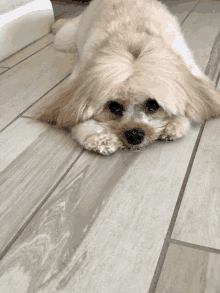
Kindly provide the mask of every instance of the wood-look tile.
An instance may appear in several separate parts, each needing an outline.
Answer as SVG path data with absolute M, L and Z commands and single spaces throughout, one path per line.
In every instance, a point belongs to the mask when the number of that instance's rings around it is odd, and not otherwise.
M 0 130 L 4 127 L 19 115 L 64 78 L 67 74 L 71 72 L 73 67 L 77 61 L 77 54 L 70 54 L 56 51 L 53 46 L 53 43 L 35 54 L 1 75 L 0 78 Z
M 220 249 L 220 201 L 219 197 L 220 191 L 220 129 L 220 119 L 214 119 L 206 123 L 194 162 L 186 188 L 175 226 L 172 234 L 172 238 L 192 243 L 210 247 Z
M 41 99 L 38 101 L 26 111 L 24 112 L 22 116 L 26 117 L 35 118 L 35 119 L 39 117 L 45 110 L 45 109 L 58 99 L 59 99 L 60 90 L 64 88 L 66 80 L 67 81 L 68 81 L 68 77 L 66 78 L 50 91 Z
M 64 292 L 78 292 L 102 293 L 115 292 L 148 292 L 151 281 L 182 183 L 199 129 L 193 127 L 185 138 L 172 142 L 157 142 L 148 146 L 144 152 L 120 152 L 108 157 L 103 157 L 84 152 L 45 204 L 28 225 L 2 260 L 0 266 L 1 273 L 0 282 L 7 293 L 13 290 L 16 283 L 16 292 Z
M 20 51 L 1 62 L 0 61 L 0 66 L 10 67 L 14 66 L 19 63 L 25 59 L 26 59 L 49 44 L 53 42 L 54 37 L 55 36 L 51 33 L 29 45 Z
M 48 194 L 54 187 L 69 167 L 79 155 L 81 150 L 69 137 L 58 131 L 51 129 L 47 126 L 26 118 L 20 118 L 0 134 L 0 236 L 0 251 L 2 251 L 28 219 L 36 209 L 45 199 Z
M 0 67 L 0 74 L 1 74 L 9 69 L 7 68 Z
M 197 4 L 200 1 L 198 0 L 185 0 L 182 2 L 178 0 L 172 1 L 174 0 L 163 0 L 165 1 L 160 1 L 167 6 L 170 11 L 176 16 L 180 23 L 185 19 Z
M 166 257 L 155 293 L 184 293 L 188 292 L 199 293 L 215 293 L 220 292 L 220 255 L 192 248 L 180 246 L 174 244 L 170 244 L 167 253 Z
M 174 142 L 156 143 L 150 146 L 142 153 L 118 153 L 106 158 L 85 152 L 58 186 L 44 205 L 31 221 L 0 263 L 0 292 L 29 292 L 38 293 L 97 292 L 124 292 L 148 292 L 151 281 L 182 183 L 199 129 L 195 128 L 191 130 L 185 138 Z M 4 164 L 14 167 L 19 166 L 22 161 L 15 162 L 16 153 L 13 158 Z M 34 177 L 32 171 L 25 169 L 24 173 Z M 29 182 L 25 187 L 33 192 L 32 186 Z M 203 64 L 208 57 L 200 54 Z M 41 142 L 42 157 L 47 157 L 48 153 L 44 153 Z M 30 170 L 34 160 L 28 159 Z M 54 144 L 54 149 L 59 146 L 57 140 Z M 49 136 L 53 136 L 54 130 L 50 130 Z M 198 34 L 192 29 L 195 39 Z M 5 221 L 10 223 L 12 215 Z M 44 169 L 45 165 L 40 168 L 38 173 Z M 58 156 L 62 156 L 61 147 Z M 32 197 L 31 191 L 27 200 Z M 29 115 L 34 114 L 30 110 Z
M 219 215 L 217 207 L 220 203 L 217 195 L 219 191 L 218 167 L 218 154 L 220 147 L 220 142 L 218 137 L 219 133 L 218 129 L 220 125 L 220 119 L 208 121 L 204 129 L 197 153 L 181 205 L 177 220 L 172 236 L 173 238 L 188 242 L 216 248 L 220 248 L 219 243 L 220 235 L 218 232 L 218 227 L 219 223 L 217 219 Z M 216 32 L 220 29 L 214 24 L 218 21 L 216 18 L 220 11 L 220 5 L 213 1 L 201 1 L 186 21 L 183 26 L 188 43 L 194 44 L 197 48 L 193 51 L 199 56 L 200 64 L 206 65 L 209 58 L 208 54 L 210 53 Z M 202 43 L 207 41 L 207 45 L 203 46 Z M 204 27 L 207 22 L 210 24 Z M 213 17 L 209 16 L 210 12 Z M 189 36 L 192 32 L 192 37 Z M 205 11 L 208 13 L 203 13 Z
M 219 91 L 219 89 L 220 69 L 220 58 L 219 54 L 220 46 L 220 29 L 215 39 L 210 55 L 207 67 L 205 73 L 210 76 L 211 80 L 213 80 L 215 85 Z
M 182 31 L 186 39 L 188 45 L 194 54 L 194 57 L 197 63 L 200 67 L 203 72 L 205 71 L 214 42 L 217 35 L 219 31 L 220 7 L 220 2 L 212 0 L 201 0 L 199 3 L 187 18 L 182 27 Z

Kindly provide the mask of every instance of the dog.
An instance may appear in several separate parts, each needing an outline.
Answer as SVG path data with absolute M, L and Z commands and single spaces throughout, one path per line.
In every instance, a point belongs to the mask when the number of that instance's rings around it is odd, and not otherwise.
M 184 40 L 178 21 L 168 10 L 165 5 L 155 0 L 93 0 L 82 14 L 72 19 L 60 19 L 53 26 L 53 31 L 56 35 L 54 41 L 55 49 L 66 52 L 74 52 L 78 51 L 80 58 L 73 71 L 55 95 L 55 102 L 47 108 L 39 118 L 40 121 L 48 123 L 70 133 L 85 149 L 105 155 L 113 154 L 117 149 L 141 150 L 152 141 L 158 140 L 174 140 L 183 136 L 189 128 L 191 121 L 203 122 L 220 114 L 220 94 L 210 88 L 208 78 L 201 72 Z

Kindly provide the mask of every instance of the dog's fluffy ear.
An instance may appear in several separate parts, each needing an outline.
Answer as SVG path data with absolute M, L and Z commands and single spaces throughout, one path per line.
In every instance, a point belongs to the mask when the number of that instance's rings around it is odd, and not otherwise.
M 63 106 L 59 108 L 59 110 L 56 121 L 59 126 L 65 130 L 69 129 L 69 131 L 77 124 L 90 119 L 94 114 L 95 110 L 90 104 L 91 98 L 89 97 L 80 101 L 80 99 L 78 99 L 78 95 L 74 96 L 72 91 L 69 95 L 72 97 L 68 98 L 69 93 L 66 93 L 65 103 L 64 101 Z
M 77 83 L 72 81 L 68 79 L 59 86 L 56 90 L 54 97 L 55 102 L 44 110 L 41 114 L 36 117 L 39 121 L 52 125 L 56 128 L 61 129 L 67 132 L 71 132 L 71 129 L 77 124 L 84 121 L 90 119 L 93 115 L 96 108 L 92 106 L 90 94 L 89 96 L 82 86 L 76 86 Z
M 184 87 L 184 89 L 188 98 L 185 105 L 185 116 L 189 118 L 190 120 L 198 122 L 202 122 L 206 120 L 210 117 L 214 117 L 220 115 L 220 94 L 214 90 L 209 87 L 209 82 L 205 80 L 205 77 L 197 77 L 190 73 L 188 73 L 187 76 Z
M 40 113 L 39 112 L 35 118 L 40 121 L 51 125 L 55 127 L 56 128 L 64 130 L 67 132 L 71 131 L 71 128 L 76 122 L 73 117 L 71 122 L 68 124 L 69 123 L 61 124 L 65 117 L 65 112 L 64 114 L 63 110 L 73 98 L 76 88 L 69 80 L 65 80 L 61 85 L 59 85 L 55 91 L 53 98 L 55 102 L 45 109 Z

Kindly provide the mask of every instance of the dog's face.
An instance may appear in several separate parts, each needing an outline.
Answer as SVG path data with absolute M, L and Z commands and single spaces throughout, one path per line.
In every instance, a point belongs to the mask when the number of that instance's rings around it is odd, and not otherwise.
M 163 109 L 156 100 L 149 97 L 142 96 L 143 101 L 138 103 L 134 103 L 133 99 L 125 98 L 118 98 L 108 101 L 92 118 L 106 128 L 112 132 L 117 135 L 118 139 L 122 142 L 123 146 L 128 149 L 140 149 L 150 142 L 157 139 L 170 119 L 172 119 Z
M 71 85 L 71 78 L 61 94 L 59 100 L 49 107 L 40 120 L 49 123 L 56 123 L 64 129 L 71 129 L 75 126 L 91 119 L 111 133 L 115 134 L 120 144 L 129 149 L 140 149 L 151 141 L 158 139 L 163 131 L 179 117 L 186 117 L 187 120 L 204 121 L 211 116 L 215 116 L 220 113 L 219 94 L 210 89 L 206 80 L 195 76 L 188 70 L 180 56 L 166 46 L 162 38 L 147 36 L 143 36 L 137 46 L 131 47 L 127 39 L 117 39 L 113 38 L 100 47 L 95 56 L 84 64 L 79 62 L 80 73 Z M 86 131 L 79 136 L 87 136 Z
M 146 69 L 144 72 L 139 71 L 137 76 L 132 76 L 116 89 L 106 95 L 104 105 L 102 96 L 96 96 L 88 105 L 87 110 L 84 111 L 83 115 L 87 113 L 88 108 L 93 115 L 89 116 L 109 131 L 115 134 L 125 149 L 137 150 L 141 149 L 151 142 L 159 138 L 165 130 L 167 126 L 172 124 L 179 116 L 196 121 L 204 121 L 210 116 L 216 116 L 215 109 L 219 114 L 219 108 L 214 99 L 216 93 L 210 90 L 205 80 L 199 79 L 191 74 L 181 63 L 181 60 L 176 59 L 170 60 L 170 64 L 163 64 L 159 69 L 155 68 L 154 76 L 150 75 Z M 183 135 L 186 129 L 183 127 L 184 130 L 179 137 Z M 171 73 L 169 66 L 174 68 Z M 176 65 L 176 60 L 180 62 Z M 160 72 L 162 67 L 163 73 Z M 159 75 L 156 77 L 157 71 Z M 176 129 L 177 133 L 180 130 Z

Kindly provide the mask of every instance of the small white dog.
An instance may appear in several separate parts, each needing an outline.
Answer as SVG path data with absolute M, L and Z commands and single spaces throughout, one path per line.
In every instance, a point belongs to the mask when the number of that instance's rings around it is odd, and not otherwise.
M 209 82 L 194 62 L 192 55 L 183 38 L 176 18 L 172 16 L 164 5 L 154 0 L 93 0 L 81 15 L 73 19 L 62 19 L 54 24 L 53 31 L 57 32 L 54 43 L 57 50 L 72 52 L 78 50 L 80 58 L 72 73 L 57 94 L 60 98 L 41 115 L 40 120 L 59 127 L 72 133 L 77 140 L 84 148 L 98 152 L 105 155 L 115 152 L 118 148 L 135 149 L 141 149 L 155 139 L 172 140 L 180 137 L 189 129 L 190 121 L 203 121 L 220 113 L 220 95 L 209 87 Z

